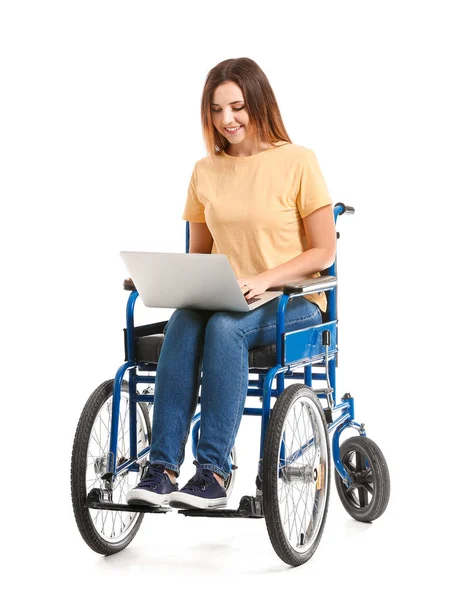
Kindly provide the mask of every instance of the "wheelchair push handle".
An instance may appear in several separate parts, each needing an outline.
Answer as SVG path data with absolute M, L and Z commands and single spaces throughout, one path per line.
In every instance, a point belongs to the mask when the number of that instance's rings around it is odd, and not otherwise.
M 340 203 L 336 203 L 335 208 L 339 206 L 342 210 L 337 214 L 342 215 L 346 213 L 349 214 L 355 214 L 355 208 L 351 206 L 343 204 L 345 203 L 338 202 Z

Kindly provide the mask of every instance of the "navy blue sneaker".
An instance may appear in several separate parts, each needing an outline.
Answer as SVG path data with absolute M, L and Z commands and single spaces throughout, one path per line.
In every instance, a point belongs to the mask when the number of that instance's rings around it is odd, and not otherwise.
M 196 474 L 181 489 L 170 494 L 170 506 L 176 508 L 188 509 L 192 508 L 205 509 L 214 509 L 225 508 L 227 504 L 227 496 L 225 488 L 221 485 L 214 476 L 212 471 L 207 469 L 202 469 L 198 462 L 194 460 L 193 464 L 198 468 Z
M 178 483 L 173 484 L 165 470 L 163 465 L 154 463 L 147 461 L 145 470 L 139 484 L 127 493 L 126 500 L 128 504 L 135 504 L 153 506 L 160 506 L 169 500 L 171 493 L 178 491 Z

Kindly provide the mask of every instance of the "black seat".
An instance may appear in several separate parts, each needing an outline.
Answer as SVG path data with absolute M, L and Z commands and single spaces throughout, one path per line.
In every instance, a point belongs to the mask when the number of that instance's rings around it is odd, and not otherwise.
M 164 338 L 164 334 L 151 335 L 140 337 L 136 339 L 136 361 L 142 363 L 157 365 Z M 248 354 L 249 358 L 249 368 L 268 368 L 273 367 L 276 363 L 276 344 L 265 346 L 250 350 Z

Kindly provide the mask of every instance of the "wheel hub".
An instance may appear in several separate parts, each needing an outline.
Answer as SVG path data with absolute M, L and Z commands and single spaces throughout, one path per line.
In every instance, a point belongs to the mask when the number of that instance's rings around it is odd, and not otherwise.
M 282 474 L 284 481 L 290 482 L 297 481 L 304 483 L 308 483 L 317 481 L 317 469 L 309 465 L 304 465 L 300 466 L 287 466 L 282 468 Z
M 95 458 L 94 461 L 94 469 L 96 476 L 100 476 L 106 473 L 107 469 L 107 457 L 105 454 L 104 456 Z

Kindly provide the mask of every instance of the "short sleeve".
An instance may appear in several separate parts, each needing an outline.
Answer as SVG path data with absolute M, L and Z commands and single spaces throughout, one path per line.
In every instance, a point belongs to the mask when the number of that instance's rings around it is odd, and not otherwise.
M 301 218 L 308 216 L 315 210 L 329 204 L 333 203 L 329 193 L 315 153 L 312 149 L 308 149 L 304 156 L 299 190 L 296 202 Z
M 199 197 L 197 191 L 197 164 L 195 164 L 188 188 L 187 196 L 184 211 L 182 215 L 182 219 L 192 222 L 197 222 L 202 223 L 206 222 L 204 211 L 204 206 Z

